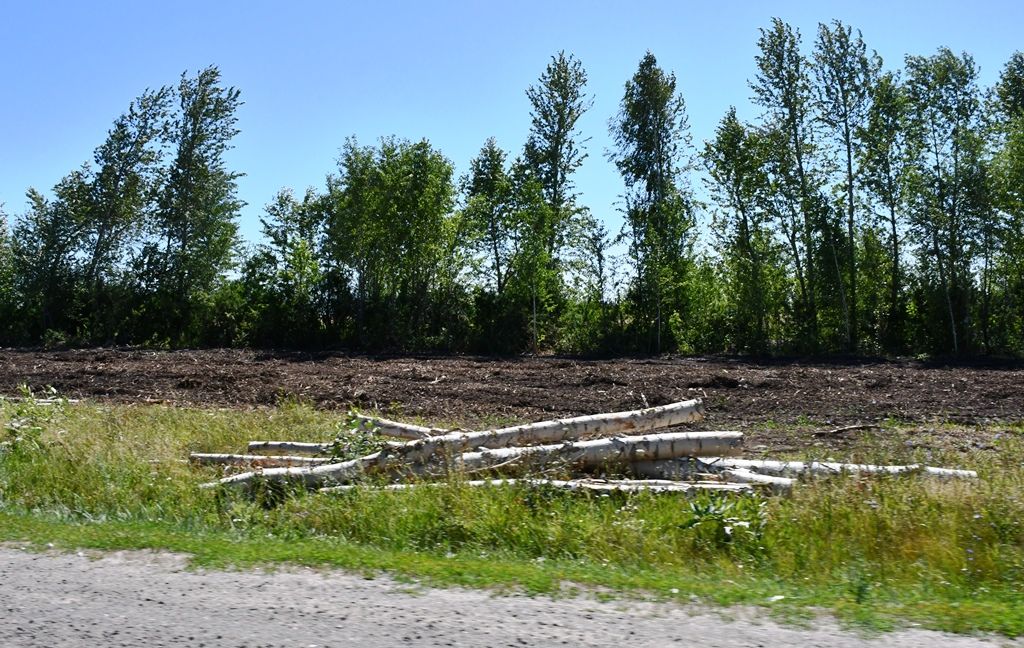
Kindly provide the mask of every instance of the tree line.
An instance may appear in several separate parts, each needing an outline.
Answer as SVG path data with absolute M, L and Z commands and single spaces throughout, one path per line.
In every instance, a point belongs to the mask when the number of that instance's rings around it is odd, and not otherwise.
M 604 154 L 622 175 L 622 229 L 611 233 L 582 201 L 573 177 L 589 153 L 578 119 L 593 107 L 584 66 L 574 55 L 559 52 L 528 91 L 530 134 L 518 150 L 505 150 L 489 138 L 460 178 L 450 160 L 428 142 L 385 137 L 370 146 L 349 138 L 324 186 L 299 196 L 285 188 L 263 210 L 261 243 L 246 248 L 238 234 L 237 178 L 223 158 L 237 132 L 238 89 L 224 85 L 216 66 L 182 76 L 177 85 L 144 91 L 114 123 L 91 161 L 58 181 L 50 198 L 30 188 L 27 211 L 9 220 L 0 211 L 0 344 L 138 344 L 160 346 L 250 346 L 487 352 L 650 353 L 1019 353 L 1024 350 L 1024 53 L 1014 53 L 992 88 L 981 88 L 973 57 L 943 48 L 928 56 L 908 55 L 900 69 L 887 69 L 857 31 L 837 21 L 820 25 L 811 41 L 778 18 L 761 30 L 750 87 L 759 116 L 745 120 L 730 106 L 709 141 L 694 145 L 678 80 L 648 52 L 624 87 L 618 111 L 608 122 L 612 145 Z

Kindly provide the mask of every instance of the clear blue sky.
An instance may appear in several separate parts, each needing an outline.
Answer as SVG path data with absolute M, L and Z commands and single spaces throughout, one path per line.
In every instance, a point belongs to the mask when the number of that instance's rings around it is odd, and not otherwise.
M 240 88 L 245 105 L 239 111 L 240 134 L 228 159 L 232 169 L 246 173 L 238 188 L 246 203 L 241 225 L 247 239 L 258 239 L 258 216 L 279 187 L 321 187 L 346 136 L 354 135 L 367 144 L 388 133 L 411 139 L 427 138 L 464 171 L 487 137 L 495 136 L 501 146 L 518 152 L 528 131 L 529 106 L 524 93 L 558 49 L 574 53 L 585 64 L 595 105 L 580 123 L 590 155 L 576 177 L 582 200 L 616 232 L 620 221 L 613 208 L 622 184 L 605 156 L 608 118 L 615 113 L 623 86 L 648 48 L 676 75 L 687 103 L 695 144 L 707 138 L 728 106 L 735 103 L 744 119 L 757 117 L 748 100 L 758 31 L 777 15 L 801 30 L 808 51 L 818 23 L 836 18 L 862 30 L 868 45 L 882 54 L 888 68 L 900 68 L 905 54 L 932 54 L 940 45 L 974 54 L 985 84 L 992 82 L 1014 49 L 1024 49 L 1024 3 L 1019 0 L 935 1 L 866 0 L 846 3 L 791 1 L 537 2 L 533 1 L 369 2 L 27 2 L 0 0 L 0 200 L 9 216 L 25 211 L 24 191 L 31 185 L 47 192 L 59 178 L 89 159 L 114 119 L 145 88 L 175 83 L 182 71 L 218 64 L 226 83 Z

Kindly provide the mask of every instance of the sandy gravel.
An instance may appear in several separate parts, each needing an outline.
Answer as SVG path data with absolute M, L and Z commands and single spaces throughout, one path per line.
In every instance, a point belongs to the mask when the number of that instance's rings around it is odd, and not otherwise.
M 7 648 L 78 646 L 328 647 L 441 646 L 685 646 L 718 647 L 797 646 L 839 648 L 850 646 L 930 647 L 1024 646 L 1024 643 L 910 630 L 870 637 L 842 630 L 832 620 L 822 620 L 810 628 L 780 626 L 751 610 L 701 611 L 666 604 L 496 596 L 484 592 L 455 589 L 436 590 L 401 584 L 386 578 L 369 580 L 343 572 L 305 570 L 221 572 L 186 571 L 184 556 L 143 552 L 121 552 L 99 556 L 25 552 L 13 547 L 0 547 L 0 646 Z

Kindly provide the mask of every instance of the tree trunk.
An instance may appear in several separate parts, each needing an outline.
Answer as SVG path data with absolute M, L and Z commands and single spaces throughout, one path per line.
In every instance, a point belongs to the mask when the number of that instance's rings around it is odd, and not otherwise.
M 834 475 L 846 472 L 854 474 L 889 474 L 918 473 L 940 478 L 960 478 L 975 479 L 978 474 L 974 471 L 931 467 L 918 464 L 902 465 L 879 465 L 826 462 L 794 462 L 766 460 L 749 460 L 730 458 L 708 458 L 704 460 L 709 466 L 730 470 L 737 469 L 746 469 L 767 475 L 776 475 L 780 476 L 805 474 L 820 475 Z
M 324 454 L 330 451 L 332 443 L 313 443 L 286 441 L 250 441 L 248 444 L 248 453 L 265 452 L 285 452 L 300 455 L 314 456 Z
M 445 434 L 450 431 L 444 429 L 428 427 L 393 421 L 387 419 L 368 416 L 360 414 L 353 414 L 354 418 L 359 421 L 361 428 L 367 430 L 375 430 L 381 434 L 389 436 L 414 440 L 427 438 Z
M 539 479 L 492 479 L 457 482 L 457 486 L 478 487 L 495 487 L 521 485 L 536 487 L 551 487 L 570 490 L 583 490 L 601 492 L 638 492 L 642 491 L 658 493 L 672 492 L 715 491 L 742 492 L 750 491 L 751 487 L 744 483 L 729 483 L 713 481 L 697 482 L 677 482 L 666 480 L 601 480 L 587 479 L 565 480 Z M 391 484 L 377 487 L 369 486 L 372 490 L 398 491 L 424 487 L 436 487 L 448 485 L 447 483 L 425 482 L 414 484 Z M 319 492 L 346 492 L 366 487 L 362 485 L 349 484 L 323 488 Z
M 278 467 L 299 466 L 320 465 L 337 461 L 331 457 L 317 457 L 277 455 L 228 454 L 191 453 L 189 457 L 191 462 L 202 465 L 224 465 L 247 466 Z
M 593 468 L 612 463 L 626 463 L 633 461 L 667 459 L 688 456 L 734 456 L 742 450 L 743 434 L 738 432 L 688 432 L 614 438 L 539 446 L 490 449 L 454 455 L 451 467 L 469 472 L 474 472 L 512 466 L 519 470 L 527 467 L 536 468 L 554 463 Z M 245 486 L 259 479 L 274 482 L 300 482 L 309 487 L 320 487 L 326 482 L 342 483 L 356 480 L 369 473 L 386 471 L 424 475 L 444 473 L 446 467 L 410 461 L 407 453 L 394 454 L 387 450 L 349 461 L 310 468 L 277 468 L 231 476 L 203 486 L 209 488 L 219 484 Z

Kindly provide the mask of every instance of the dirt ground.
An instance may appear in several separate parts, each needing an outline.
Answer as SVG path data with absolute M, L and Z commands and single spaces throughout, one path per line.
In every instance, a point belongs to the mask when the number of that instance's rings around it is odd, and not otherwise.
M 774 427 L 812 431 L 893 419 L 919 426 L 926 433 L 951 423 L 963 429 L 985 426 L 987 432 L 962 439 L 963 450 L 986 445 L 1002 426 L 1024 420 L 1024 362 L 925 363 L 917 361 L 746 360 L 725 358 L 677 358 L 590 360 L 567 358 L 496 358 L 463 356 L 380 356 L 240 350 L 158 351 L 127 349 L 65 351 L 0 350 L 0 394 L 16 394 L 21 383 L 36 389 L 52 386 L 65 396 L 119 402 L 238 407 L 268 406 L 292 397 L 326 408 L 361 407 L 440 424 L 472 425 L 500 421 L 523 421 L 637 408 L 701 396 L 709 409 L 703 428 L 754 430 L 747 447 L 762 445 L 784 450 L 786 441 L 772 433 Z M 845 434 L 818 440 L 827 444 L 843 440 Z
M 0 545 L 0 645 L 10 648 L 101 646 L 311 647 L 458 646 L 700 646 L 724 648 L 767 646 L 797 646 L 841 648 L 860 646 L 916 648 L 938 646 L 955 648 L 1011 646 L 1021 648 L 1024 644 L 994 637 L 958 636 L 912 628 L 873 636 L 839 628 L 833 619 L 824 616 L 802 626 L 782 625 L 765 618 L 763 610 L 731 608 L 718 611 L 666 603 L 631 601 L 599 602 L 585 597 L 556 599 L 510 595 L 497 598 L 485 591 L 437 590 L 380 577 L 371 580 L 352 574 L 296 568 L 276 570 L 272 573 L 187 571 L 183 556 L 144 552 L 119 552 L 102 556 L 28 553 Z

